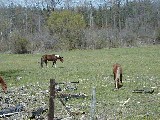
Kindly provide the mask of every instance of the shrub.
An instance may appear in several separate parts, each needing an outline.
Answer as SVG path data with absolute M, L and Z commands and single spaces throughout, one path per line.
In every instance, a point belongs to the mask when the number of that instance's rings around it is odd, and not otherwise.
M 155 44 L 160 44 L 160 29 L 158 29 L 156 33 L 156 37 Z
M 27 49 L 28 45 L 29 45 L 29 41 L 27 39 L 20 36 L 18 36 L 18 37 L 14 42 L 14 51 L 13 52 L 18 54 L 22 54 L 29 53 Z

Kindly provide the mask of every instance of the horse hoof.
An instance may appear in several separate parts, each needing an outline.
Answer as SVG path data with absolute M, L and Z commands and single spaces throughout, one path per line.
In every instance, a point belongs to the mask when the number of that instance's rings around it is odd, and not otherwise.
M 118 89 L 119 88 L 114 88 L 113 91 L 117 91 Z

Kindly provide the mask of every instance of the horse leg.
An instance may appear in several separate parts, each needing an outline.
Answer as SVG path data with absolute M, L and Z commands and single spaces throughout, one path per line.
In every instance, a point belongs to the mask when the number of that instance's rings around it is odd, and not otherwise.
M 41 58 L 41 67 L 43 67 L 43 58 Z
M 56 67 L 56 60 L 55 62 L 55 69 Z
M 53 68 L 54 65 L 54 60 L 52 66 Z
M 120 81 L 122 85 L 122 74 L 120 74 Z
M 118 79 L 115 79 L 115 88 L 118 89 Z
M 47 64 L 47 60 L 45 60 L 46 67 L 48 67 Z
M 114 73 L 114 81 L 116 78 L 116 73 Z
M 52 68 L 54 65 L 56 69 L 56 63 L 57 62 L 53 61 Z
M 114 75 L 115 87 L 117 90 L 118 83 L 117 82 L 116 73 L 114 73 Z

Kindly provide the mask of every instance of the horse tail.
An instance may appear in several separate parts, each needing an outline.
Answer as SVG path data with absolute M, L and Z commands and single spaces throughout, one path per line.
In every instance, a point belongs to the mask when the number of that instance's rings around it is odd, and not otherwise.
M 41 57 L 41 67 L 43 67 L 43 57 Z

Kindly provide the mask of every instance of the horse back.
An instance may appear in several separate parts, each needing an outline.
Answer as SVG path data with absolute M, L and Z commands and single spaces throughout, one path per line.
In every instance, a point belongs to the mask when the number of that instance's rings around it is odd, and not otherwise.
M 55 54 L 51 54 L 53 55 L 43 55 L 42 57 L 45 62 L 46 60 L 49 61 L 55 61 L 56 59 Z

